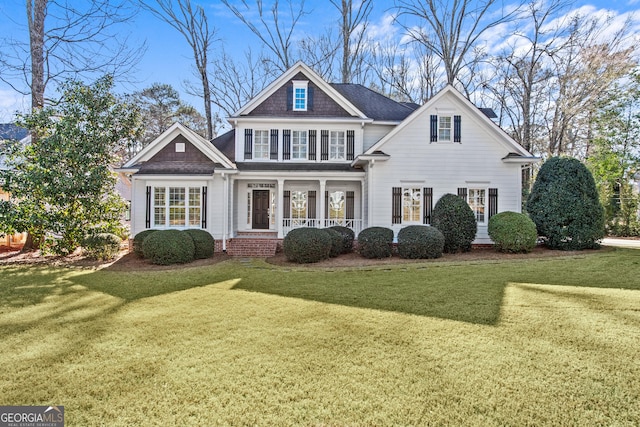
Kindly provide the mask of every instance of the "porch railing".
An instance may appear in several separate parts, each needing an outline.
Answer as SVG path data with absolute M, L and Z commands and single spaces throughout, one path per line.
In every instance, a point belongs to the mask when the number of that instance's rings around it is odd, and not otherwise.
M 297 228 L 310 227 L 321 228 L 325 228 L 333 226 L 344 226 L 349 228 L 354 231 L 356 237 L 362 229 L 363 220 L 359 219 L 344 219 L 340 220 L 334 219 L 326 219 L 322 220 L 318 219 L 303 219 L 285 218 L 283 221 L 283 234 L 286 235 L 290 231 Z

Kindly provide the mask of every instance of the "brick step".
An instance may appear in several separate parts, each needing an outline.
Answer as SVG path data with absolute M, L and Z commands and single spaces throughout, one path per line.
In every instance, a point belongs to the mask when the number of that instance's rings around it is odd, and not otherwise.
M 227 245 L 227 254 L 231 256 L 240 257 L 273 257 L 276 253 L 279 241 L 278 239 L 254 238 L 242 237 L 244 238 L 235 238 L 230 240 Z

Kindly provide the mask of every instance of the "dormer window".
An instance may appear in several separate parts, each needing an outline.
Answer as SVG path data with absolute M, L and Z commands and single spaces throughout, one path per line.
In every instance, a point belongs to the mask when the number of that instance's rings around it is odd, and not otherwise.
M 293 81 L 293 111 L 307 111 L 308 89 L 308 81 Z

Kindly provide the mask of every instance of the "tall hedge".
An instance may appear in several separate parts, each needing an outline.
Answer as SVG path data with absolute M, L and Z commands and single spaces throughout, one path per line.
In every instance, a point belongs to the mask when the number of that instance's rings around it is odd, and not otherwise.
M 530 195 L 527 201 L 527 211 L 537 227 L 538 234 L 545 238 L 547 246 L 554 249 L 571 250 L 579 250 L 599 247 L 599 242 L 604 236 L 604 210 L 600 202 L 593 176 L 583 163 L 576 159 L 567 157 L 554 157 L 547 160 L 540 168 Z
M 477 232 L 477 222 L 474 213 L 465 200 L 458 196 L 450 193 L 442 196 L 435 205 L 432 214 L 432 226 L 436 227 L 444 236 L 445 240 L 444 248 L 444 252 L 450 253 L 465 252 L 470 251 Z
M 372 259 L 376 258 L 378 259 L 390 257 L 392 254 L 392 246 L 394 234 L 393 230 L 383 227 L 370 227 L 361 231 L 358 235 L 358 251 L 362 257 Z

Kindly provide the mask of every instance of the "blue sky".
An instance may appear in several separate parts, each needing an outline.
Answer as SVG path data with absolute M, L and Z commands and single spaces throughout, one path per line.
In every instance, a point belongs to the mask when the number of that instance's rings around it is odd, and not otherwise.
M 117 88 L 122 92 L 131 92 L 150 86 L 153 82 L 169 83 L 181 92 L 182 97 L 197 108 L 203 110 L 200 99 L 186 95 L 183 82 L 187 80 L 195 81 L 193 74 L 192 61 L 189 48 L 182 35 L 165 23 L 160 21 L 147 12 L 141 11 L 132 23 L 121 30 L 131 34 L 132 43 L 146 42 L 147 50 L 136 70 L 131 76 L 131 83 L 123 84 Z M 227 51 L 241 55 L 250 45 L 257 51 L 260 46 L 258 39 L 223 5 L 218 1 L 209 1 L 201 0 L 200 4 L 205 7 L 209 18 L 209 23 L 217 29 L 217 34 Z M 0 5 L 0 38 L 13 37 L 23 39 L 27 37 L 25 4 L 24 0 L 1 0 Z M 306 8 L 312 12 L 300 23 L 298 30 L 300 35 L 320 33 L 337 22 L 337 12 L 327 0 L 306 0 Z M 400 36 L 400 28 L 389 19 L 390 9 L 393 5 L 393 0 L 376 0 L 371 18 L 371 27 L 379 37 Z M 640 6 L 640 0 L 577 1 L 573 8 L 580 8 L 591 13 L 604 13 L 604 11 L 620 15 L 636 11 Z M 29 100 L 16 93 L 9 87 L 0 82 L 0 123 L 10 121 L 16 109 L 23 111 L 29 107 Z M 252 0 L 248 0 L 248 4 L 253 4 Z M 640 16 L 636 17 L 640 23 Z

